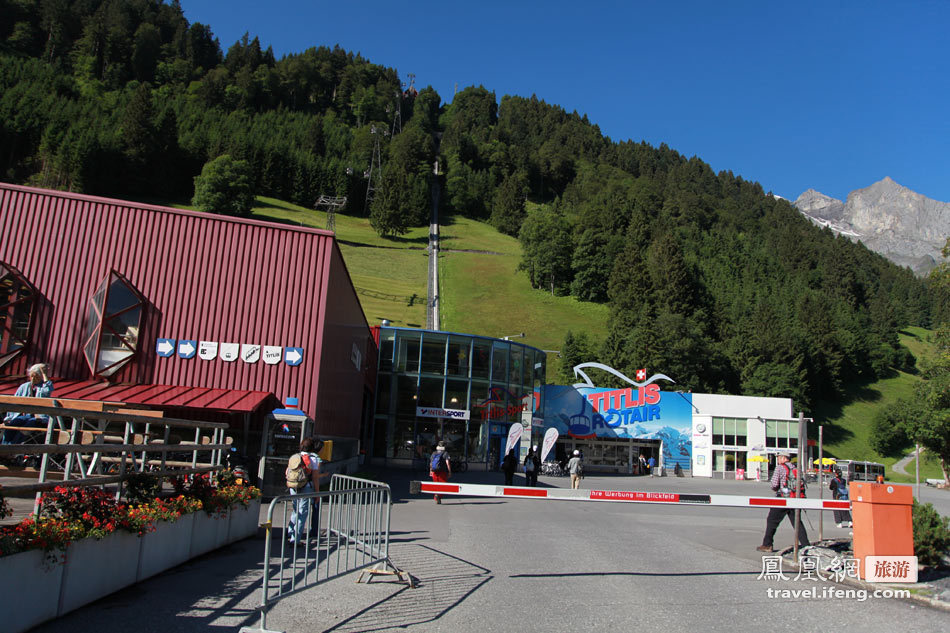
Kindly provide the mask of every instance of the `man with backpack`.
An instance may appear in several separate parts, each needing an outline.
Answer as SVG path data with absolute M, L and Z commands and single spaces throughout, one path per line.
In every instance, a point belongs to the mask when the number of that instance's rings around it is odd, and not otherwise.
M 434 452 L 430 456 L 430 475 L 433 482 L 440 483 L 445 483 L 451 475 L 451 465 L 449 457 L 446 451 L 446 448 L 442 441 L 439 441 Z M 441 504 L 441 495 L 436 495 L 433 496 L 436 504 Z
M 771 487 L 778 497 L 804 497 L 804 481 L 800 480 L 800 488 L 797 492 L 792 490 L 792 470 L 788 463 L 790 458 L 788 454 L 782 453 L 777 456 L 777 465 L 770 481 Z M 766 530 L 762 546 L 756 547 L 758 551 L 773 552 L 773 539 L 779 525 L 786 515 L 794 528 L 795 522 L 794 510 L 787 508 L 772 507 L 769 511 Z M 798 534 L 799 550 L 810 545 L 803 521 L 800 521 Z
M 317 453 L 323 447 L 323 442 L 318 440 L 316 445 L 312 438 L 304 438 L 300 443 L 298 452 L 289 458 L 285 474 L 288 490 L 291 495 L 301 495 L 314 492 L 319 490 L 319 479 L 325 475 L 320 472 L 321 461 Z M 286 531 L 288 540 L 292 543 L 296 543 L 306 537 L 308 520 L 312 498 L 293 500 L 293 511 L 289 519 Z
M 849 492 L 848 485 L 843 477 L 840 469 L 836 468 L 834 471 L 834 476 L 831 480 L 829 487 L 835 500 L 849 500 Z M 851 515 L 849 511 L 845 510 L 834 510 L 834 517 L 837 527 L 841 528 L 853 526 Z

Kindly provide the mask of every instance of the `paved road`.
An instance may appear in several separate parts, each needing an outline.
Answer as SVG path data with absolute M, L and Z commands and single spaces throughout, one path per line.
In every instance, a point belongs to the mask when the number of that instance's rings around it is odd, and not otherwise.
M 768 631 L 836 629 L 872 632 L 948 630 L 949 614 L 893 599 L 770 599 L 768 590 L 799 589 L 807 582 L 757 580 L 763 564 L 754 547 L 760 543 L 765 519 L 764 510 L 468 498 L 449 498 L 441 506 L 426 498 L 408 498 L 408 473 L 388 475 L 397 497 L 392 514 L 392 557 L 421 582 L 414 590 L 385 580 L 356 586 L 352 575 L 289 596 L 271 610 L 267 628 L 296 632 L 409 630 L 484 633 L 503 631 L 641 630 Z M 44 633 L 91 631 L 228 631 L 255 620 L 263 542 L 253 538 L 211 554 L 36 629 Z M 766 484 L 670 478 L 587 477 L 585 487 L 663 491 L 673 489 L 731 494 L 767 494 Z M 791 544 L 791 529 L 785 524 L 778 533 L 777 546 Z M 466 473 L 463 480 L 486 483 L 496 474 Z M 826 528 L 826 536 L 846 535 L 846 529 Z M 542 483 L 565 486 L 567 479 L 542 479 Z

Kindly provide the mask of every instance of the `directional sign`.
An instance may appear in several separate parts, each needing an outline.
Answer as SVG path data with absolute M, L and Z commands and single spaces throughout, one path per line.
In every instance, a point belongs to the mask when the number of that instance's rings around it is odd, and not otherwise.
M 213 360 L 217 357 L 218 349 L 218 342 L 200 341 L 198 348 L 198 356 L 203 360 L 209 361 Z
M 255 344 L 241 344 L 241 359 L 246 363 L 252 364 L 259 361 L 261 353 L 261 345 Z
M 284 362 L 288 365 L 293 366 L 297 366 L 301 364 L 303 356 L 303 348 L 295 347 L 286 347 L 284 354 Z
M 179 357 L 187 359 L 193 358 L 197 351 L 197 341 L 193 340 L 180 340 L 178 344 L 178 353 Z
M 266 364 L 272 365 L 277 364 L 281 361 L 283 348 L 279 346 L 263 346 L 263 359 Z
M 232 362 L 238 359 L 239 353 L 239 344 L 235 343 L 220 343 L 220 355 L 221 359 L 227 362 Z
M 157 341 L 156 350 L 157 354 L 162 357 L 171 357 L 175 349 L 176 339 L 159 338 Z

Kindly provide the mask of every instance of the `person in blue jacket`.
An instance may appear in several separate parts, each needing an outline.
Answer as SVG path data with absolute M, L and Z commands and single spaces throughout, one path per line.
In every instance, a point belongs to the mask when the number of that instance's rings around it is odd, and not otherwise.
M 51 396 L 53 389 L 53 383 L 48 377 L 48 365 L 40 363 L 30 367 L 28 371 L 28 382 L 23 383 L 17 390 L 14 395 L 18 397 L 30 397 L 45 398 Z M 47 426 L 48 422 L 47 416 L 35 416 L 31 414 L 24 414 L 11 411 L 6 414 L 3 421 L 4 426 L 38 428 Z M 26 439 L 26 435 L 22 431 L 11 429 L 4 429 L 2 439 L 2 444 L 14 444 L 23 443 Z

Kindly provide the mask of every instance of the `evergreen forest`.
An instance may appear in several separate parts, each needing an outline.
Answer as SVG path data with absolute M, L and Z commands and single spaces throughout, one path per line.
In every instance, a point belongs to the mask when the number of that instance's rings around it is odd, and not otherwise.
M 227 167 L 228 181 L 241 180 L 243 201 L 227 208 L 228 213 L 249 213 L 248 195 L 265 195 L 312 208 L 320 196 L 346 196 L 345 214 L 368 217 L 379 235 L 393 237 L 429 222 L 432 199 L 438 199 L 440 218 L 459 216 L 482 220 L 521 241 L 521 271 L 536 290 L 609 305 L 608 335 L 602 341 L 571 333 L 561 349 L 567 366 L 593 356 L 631 376 L 641 367 L 673 376 L 683 388 L 702 392 L 791 397 L 807 413 L 812 402 L 840 397 L 849 385 L 915 367 L 915 358 L 898 342 L 897 331 L 908 324 L 930 328 L 948 319 L 947 293 L 856 243 L 810 224 L 789 202 L 727 170 L 716 173 L 698 157 L 685 157 L 669 146 L 608 138 L 588 118 L 533 96 L 498 95 L 483 86 L 466 87 L 447 101 L 430 87 L 417 90 L 411 78 L 341 48 L 321 46 L 276 58 L 271 48 L 249 34 L 223 48 L 209 25 L 187 22 L 177 0 L 0 0 L 0 177 L 5 181 L 90 194 L 165 202 L 220 198 L 216 192 L 196 192 L 196 176 Z

